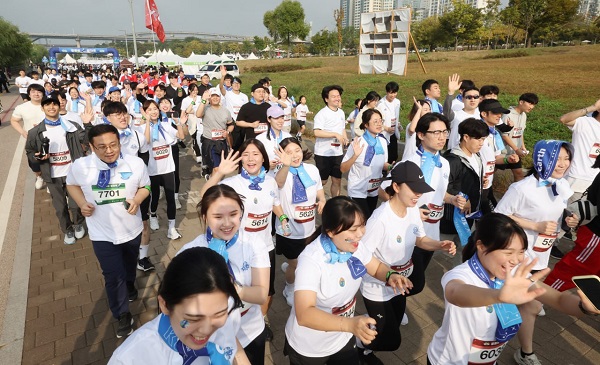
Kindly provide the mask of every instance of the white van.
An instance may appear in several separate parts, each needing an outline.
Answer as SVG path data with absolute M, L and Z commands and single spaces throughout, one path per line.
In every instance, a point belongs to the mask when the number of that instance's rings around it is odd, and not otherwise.
M 225 66 L 228 74 L 229 74 L 237 78 L 240 74 L 238 65 L 235 63 L 223 62 L 225 63 L 213 64 L 206 64 L 201 67 L 195 76 L 199 80 L 203 74 L 207 74 L 211 80 L 214 79 L 220 79 L 221 77 L 220 66 Z

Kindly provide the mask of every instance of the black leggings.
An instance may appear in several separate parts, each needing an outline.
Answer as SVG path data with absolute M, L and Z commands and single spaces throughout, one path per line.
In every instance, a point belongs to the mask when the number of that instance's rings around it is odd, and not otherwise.
M 289 356 L 290 365 L 359 365 L 358 356 L 355 347 L 355 337 L 353 336 L 343 348 L 336 353 L 325 357 L 307 357 L 296 352 L 289 344 L 286 337 L 284 348 L 284 355 Z
M 151 197 L 150 212 L 155 214 L 158 207 L 159 199 L 160 186 L 164 186 L 164 191 L 167 204 L 167 216 L 169 220 L 176 218 L 176 212 L 175 199 L 174 192 L 175 184 L 174 172 L 169 173 L 155 176 L 150 176 L 151 184 Z
M 378 199 L 377 195 L 373 197 L 359 198 L 351 197 L 351 199 L 357 203 L 360 206 L 363 211 L 365 215 L 365 220 L 367 220 L 371 216 L 373 212 L 376 208 L 378 200 Z
M 262 333 L 258 336 L 244 348 L 244 350 L 251 364 L 252 365 L 264 365 L 265 350 L 266 336 L 266 326 Z
M 398 349 L 401 343 L 400 324 L 406 309 L 406 297 L 402 295 L 398 295 L 387 301 L 381 302 L 373 301 L 363 298 L 367 311 L 370 317 L 376 320 L 376 327 L 377 335 L 373 341 L 368 345 L 364 345 L 364 348 L 375 351 L 394 351 Z
M 201 150 L 196 138 L 197 134 L 197 132 L 195 132 L 195 133 L 191 135 L 192 139 L 192 144 L 195 155 L 197 157 L 201 156 Z
M 394 133 L 390 136 L 390 140 L 388 146 L 388 163 L 393 163 L 398 161 L 398 142 L 397 138 Z
M 174 176 L 175 180 L 175 186 L 174 191 L 175 193 L 179 193 L 180 181 L 179 170 L 180 172 L 179 165 L 179 147 L 177 143 L 176 143 L 171 146 L 172 152 L 171 156 L 172 156 L 175 166 Z
M 434 252 L 425 250 L 415 246 L 412 256 L 413 266 L 413 272 L 409 278 L 413 284 L 413 287 L 408 295 L 409 296 L 415 295 L 419 293 L 424 289 L 425 283 L 425 271 L 431 260 Z

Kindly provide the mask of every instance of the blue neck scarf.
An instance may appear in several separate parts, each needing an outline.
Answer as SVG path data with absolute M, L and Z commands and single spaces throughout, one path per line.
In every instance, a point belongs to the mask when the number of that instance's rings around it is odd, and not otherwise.
M 363 135 L 364 140 L 367 142 L 367 146 L 364 159 L 363 166 L 370 166 L 374 155 L 380 155 L 384 154 L 383 147 L 379 139 L 379 134 L 374 137 L 366 130 Z
M 140 113 L 140 111 L 141 103 L 136 99 L 135 98 L 134 105 L 134 112 L 138 114 Z
M 308 201 L 306 192 L 306 188 L 310 187 L 316 184 L 314 180 L 311 179 L 309 175 L 304 168 L 302 162 L 299 167 L 296 168 L 291 166 L 289 168 L 290 174 L 291 172 L 293 176 L 292 199 L 292 203 L 296 204 Z
M 255 190 L 259 191 L 262 190 L 262 189 L 259 184 L 264 182 L 266 173 L 264 166 L 261 166 L 260 172 L 257 176 L 253 176 L 249 175 L 247 171 L 242 166 L 241 176 L 246 179 L 250 181 L 250 185 L 248 186 L 250 190 Z
M 497 303 L 492 305 L 498 318 L 498 323 L 495 336 L 497 341 L 502 342 L 506 342 L 516 335 L 522 322 L 522 319 L 516 304 Z M 492 289 L 499 289 L 504 285 L 504 281 L 499 279 L 491 280 L 488 274 L 481 264 L 476 253 L 467 261 L 469 266 L 476 276 Z
M 125 130 L 120 131 L 119 135 L 120 139 L 122 139 L 126 137 L 129 137 L 131 134 L 132 133 L 130 128 L 123 129 Z
M 456 98 L 456 100 L 461 101 L 459 102 L 463 102 L 463 98 L 462 94 L 458 94 Z
M 443 107 L 437 100 L 426 97 L 425 100 L 429 101 L 431 106 L 431 111 L 433 112 L 442 113 L 443 111 Z
M 105 117 L 102 117 L 102 120 L 104 124 L 109 125 L 111 124 L 109 120 Z
M 229 365 L 231 364 L 224 355 L 219 346 L 212 342 L 208 342 L 204 347 L 198 350 L 193 350 L 182 343 L 178 338 L 171 325 L 169 316 L 162 314 L 159 323 L 158 332 L 165 343 L 174 351 L 178 352 L 183 359 L 183 365 L 190 365 L 199 357 L 204 356 L 208 356 L 210 360 L 210 365 Z
M 211 229 L 207 227 L 206 235 L 206 239 L 208 243 L 208 247 L 219 254 L 224 258 L 227 263 L 229 263 L 228 252 L 227 254 L 227 249 L 231 248 L 237 241 L 239 232 L 236 233 L 231 240 L 227 242 L 221 239 L 213 237 Z
M 72 111 L 76 113 L 78 112 L 78 109 L 79 99 L 74 99 L 71 104 L 72 106 Z
M 109 185 L 111 177 L 110 170 L 111 169 L 106 169 L 108 170 L 100 170 L 99 173 L 97 184 L 98 187 L 103 189 L 107 187 Z M 118 166 L 118 161 L 116 161 L 112 163 L 107 163 L 103 161 L 109 168 L 114 168 Z
M 275 132 L 271 126 L 270 131 L 271 137 L 276 141 L 278 145 L 279 145 L 282 140 L 283 135 L 281 129 L 279 132 L 279 137 L 276 136 Z
M 99 96 L 95 95 L 92 105 L 95 106 L 99 103 L 100 103 L 104 100 L 104 96 Z
M 159 131 L 162 138 L 166 140 L 163 127 L 162 128 L 161 122 L 162 121 L 158 120 L 154 123 L 151 123 L 151 135 L 152 141 L 158 141 L 159 139 Z
M 352 255 L 352 253 L 346 252 L 340 253 L 330 237 L 325 234 L 321 234 L 320 239 L 321 244 L 325 252 L 325 262 L 330 264 L 341 263 L 346 262 L 348 266 L 353 279 L 358 279 L 365 275 L 367 272 L 366 268 L 360 260 Z
M 50 126 L 56 126 L 60 125 L 66 132 L 72 132 L 74 127 L 67 125 L 65 121 L 60 117 L 59 118 L 57 121 L 51 121 L 46 118 L 44 118 L 44 124 Z
M 430 152 L 423 150 L 425 149 L 420 145 L 416 153 L 421 157 L 420 167 L 423 173 L 424 178 L 427 184 L 431 184 L 431 179 L 435 168 L 441 168 L 442 164 L 440 160 L 440 154 L 438 153 L 434 154 Z
M 46 118 L 44 119 L 44 123 L 47 125 L 52 126 L 56 126 L 61 125 L 61 118 L 59 117 L 60 118 L 56 121 L 53 121 L 49 120 Z
M 490 134 L 493 135 L 494 142 L 495 146 L 495 150 L 501 150 L 505 149 L 505 147 L 501 134 L 497 131 L 495 127 L 492 127 L 488 126 Z

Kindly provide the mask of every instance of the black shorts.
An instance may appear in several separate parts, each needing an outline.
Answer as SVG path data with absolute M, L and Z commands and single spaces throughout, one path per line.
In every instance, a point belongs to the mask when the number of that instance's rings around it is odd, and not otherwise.
M 318 168 L 320 176 L 322 181 L 326 181 L 330 177 L 341 179 L 342 175 L 340 168 L 343 159 L 343 155 L 337 156 L 321 156 L 315 155 L 314 158 L 317 169 Z
M 520 158 L 519 161 L 515 163 L 501 164 L 496 164 L 496 168 L 499 170 L 514 169 L 522 168 L 522 162 Z
M 298 120 L 298 118 L 296 121 L 297 123 L 300 127 L 305 126 L 306 122 L 307 121 L 302 120 Z
M 305 239 L 291 239 L 280 235 L 276 235 L 276 247 L 275 252 L 279 255 L 284 255 L 288 259 L 297 259 L 300 254 L 304 249 L 306 245 Z
M 275 269 L 276 265 L 275 256 L 275 249 L 273 249 L 269 251 L 270 269 L 270 278 L 269 283 L 268 296 L 273 296 L 275 293 L 274 280 L 275 282 Z

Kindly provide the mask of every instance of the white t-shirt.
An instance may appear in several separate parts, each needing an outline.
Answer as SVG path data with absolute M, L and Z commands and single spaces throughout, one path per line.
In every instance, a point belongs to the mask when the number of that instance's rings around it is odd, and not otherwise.
M 292 173 L 288 173 L 284 186 L 280 190 L 280 201 L 284 212 L 289 218 L 289 223 L 292 234 L 286 238 L 297 239 L 303 239 L 309 237 L 315 230 L 315 220 L 317 212 L 317 207 L 316 203 L 318 191 L 323 189 L 322 184 L 318 170 L 314 165 L 303 163 L 304 168 L 312 180 L 316 183 L 306 189 L 307 201 L 297 204 L 292 204 L 293 177 Z M 276 229 L 281 227 L 281 223 L 276 220 Z
M 398 138 L 398 123 L 400 122 L 399 118 L 400 106 L 400 102 L 398 99 L 394 98 L 392 102 L 388 102 L 387 98 L 385 97 L 379 101 L 377 108 L 383 115 L 383 125 L 386 127 L 393 127 L 396 135 Z M 384 130 L 383 129 L 382 133 L 389 142 L 391 134 Z
M 345 135 L 345 116 L 343 110 L 340 108 L 335 111 L 326 106 L 317 113 L 314 119 L 314 130 L 319 129 L 325 131 L 337 133 L 341 135 Z M 343 153 L 343 147 L 337 138 L 316 138 L 314 149 L 315 155 L 322 156 L 341 156 Z
M 184 111 L 188 108 L 190 104 L 191 104 L 193 100 L 195 103 L 192 108 L 194 114 L 194 116 L 199 106 L 199 103 L 201 103 L 201 96 L 197 95 L 199 96 L 196 96 L 195 101 L 192 97 L 188 96 L 182 100 L 181 105 L 181 110 Z
M 122 153 L 138 157 L 138 152 L 143 153 L 148 152 L 149 147 L 145 138 L 144 132 L 137 127 L 135 127 L 126 129 L 130 132 L 129 136 L 124 135 L 120 136 L 121 150 Z M 123 133 L 123 131 L 119 129 L 119 133 Z
M 30 85 L 32 80 L 30 77 L 26 76 L 23 77 L 19 76 L 15 78 L 15 83 L 19 88 L 19 93 L 23 94 L 27 94 L 27 89 L 29 85 Z
M 263 244 L 267 252 L 273 250 L 274 246 L 271 234 L 272 228 L 272 214 L 273 206 L 280 206 L 278 186 L 274 178 L 268 175 L 265 176 L 265 181 L 259 185 L 263 190 L 253 190 L 249 189 L 250 182 L 239 174 L 225 179 L 221 183 L 232 187 L 236 192 L 244 197 L 244 216 L 240 228 L 240 235 L 245 241 Z
M 94 241 L 107 241 L 117 245 L 128 242 L 137 237 L 141 232 L 143 227 L 140 209 L 134 216 L 128 213 L 123 204 L 126 199 L 133 199 L 140 188 L 150 185 L 149 179 L 146 167 L 142 159 L 125 154 L 117 160 L 117 167 L 110 169 L 110 184 L 104 189 L 97 187 L 99 171 L 109 167 L 97 158 L 96 154 L 77 159 L 74 163 L 66 181 L 68 185 L 76 185 L 81 187 L 87 202 L 92 203 L 95 209 L 92 215 L 86 218 L 90 239 Z
M 31 80 L 30 78 L 30 85 L 33 84 L 37 84 L 43 87 L 45 85 L 45 81 L 41 79 L 37 79 L 37 80 L 32 78 Z
M 574 125 L 568 128 L 573 132 L 572 141 L 574 148 L 574 155 L 567 175 L 571 178 L 585 180 L 589 182 L 588 187 L 594 179 L 598 173 L 598 169 L 590 168 L 594 163 L 596 158 L 600 153 L 600 122 L 592 117 L 585 116 L 576 119 Z
M 429 361 L 435 365 L 492 364 L 500 355 L 506 343 L 499 343 L 495 341 L 495 331 L 499 322 L 492 306 L 468 308 L 463 308 L 452 304 L 445 300 L 445 311 L 442 324 L 434 336 L 428 347 L 427 354 Z M 459 280 L 467 284 L 482 288 L 490 288 L 469 268 L 468 261 L 443 274 L 441 281 L 443 289 L 451 280 Z
M 242 105 L 248 103 L 248 99 L 247 95 L 242 93 L 236 94 L 232 91 L 227 91 L 224 97 L 225 105 L 229 111 L 233 120 L 237 120 L 238 113 Z
M 401 218 L 393 212 L 389 202 L 385 202 L 377 208 L 367 222 L 366 232 L 362 239 L 366 247 L 381 261 L 407 277 L 412 273 L 413 267 L 411 258 L 417 238 L 426 236 L 418 207 L 408 208 L 405 217 Z M 362 295 L 369 300 L 381 302 L 389 300 L 399 294 L 394 293 L 393 288 L 367 274 L 364 278 L 361 288 Z
M 183 365 L 183 359 L 179 354 L 166 344 L 163 338 L 158 332 L 160 320 L 163 315 L 159 314 L 156 318 L 145 324 L 125 339 L 125 340 L 113 353 L 108 364 L 113 365 L 159 364 L 179 365 Z M 234 334 L 240 329 L 240 309 L 235 309 L 229 314 L 224 326 L 218 329 L 209 339 L 209 341 L 215 343 L 222 351 L 227 359 L 233 363 L 233 359 L 237 351 L 236 339 Z M 209 365 L 210 361 L 208 356 L 200 356 L 191 365 Z M 233 305 L 233 300 L 230 298 L 230 309 Z
M 83 122 L 79 114 L 69 111 L 67 111 L 67 113 L 59 116 L 63 119 L 77 124 L 83 128 Z
M 295 292 L 304 290 L 316 292 L 316 308 L 327 313 L 347 317 L 354 317 L 356 301 L 355 296 L 362 280 L 352 278 L 347 263 L 339 263 L 329 264 L 324 261 L 325 253 L 319 237 L 307 246 L 298 258 L 298 265 L 296 271 Z M 321 357 L 331 355 L 339 351 L 353 337 L 352 333 L 332 331 L 328 332 L 316 330 L 299 325 L 296 318 L 295 307 L 293 307 L 288 318 L 285 329 L 285 335 L 292 348 L 303 356 L 314 357 Z M 364 244 L 360 243 L 357 250 L 353 255 L 365 265 L 372 261 L 372 255 Z
M 227 249 L 230 265 L 236 280 L 244 286 L 252 286 L 251 268 L 270 268 L 270 263 L 268 253 L 264 248 L 264 244 L 246 241 L 238 237 L 237 243 Z M 244 302 L 244 306 L 241 310 L 241 327 L 237 333 L 237 337 L 243 347 L 245 347 L 264 331 L 265 324 L 260 305 L 247 303 Z M 179 250 L 178 254 L 187 249 L 195 247 L 209 247 L 204 233 L 192 241 L 186 244 Z
M 377 136 L 379 142 L 383 148 L 384 154 L 375 154 L 372 159 L 370 166 L 365 166 L 364 162 L 366 154 L 366 150 L 368 145 L 364 137 L 360 137 L 360 143 L 363 148 L 360 154 L 349 170 L 348 175 L 348 196 L 355 198 L 375 197 L 378 193 L 378 189 L 382 181 L 382 172 L 384 164 L 387 162 L 387 140 L 382 136 Z M 350 160 L 355 154 L 351 143 L 344 157 L 342 162 Z
M 450 134 L 448 140 L 448 149 L 450 150 L 459 145 L 460 141 L 460 136 L 458 130 L 460 124 L 465 120 L 469 118 L 478 118 L 478 114 L 475 114 L 475 110 L 472 115 L 468 113 L 461 109 L 454 112 L 454 118 L 451 122 L 451 127 Z
M 506 115 L 503 115 L 502 120 L 505 125 L 508 118 L 513 122 L 513 128 L 508 132 L 502 134 L 511 137 L 517 148 L 521 148 L 523 140 L 523 134 L 526 127 L 527 116 L 526 112 L 518 113 L 512 105 L 509 109 L 510 113 Z M 514 154 L 515 152 L 512 148 L 505 144 L 507 154 Z
M 538 186 L 538 181 L 532 174 L 521 181 L 511 184 L 509 188 L 496 207 L 495 212 L 518 217 L 530 220 L 534 222 L 553 221 L 559 223 L 559 228 L 563 212 L 567 205 L 567 201 L 572 194 L 568 194 L 569 196 L 554 196 L 551 187 L 547 186 Z M 537 257 L 538 261 L 533 270 L 541 270 L 547 267 L 550 255 L 551 248 L 553 243 L 557 238 L 556 234 L 548 236 L 528 229 L 524 229 L 528 239 L 527 256 L 532 259 Z M 564 185 L 568 184 L 565 180 L 561 180 Z
M 305 104 L 298 104 L 296 107 L 296 119 L 302 121 L 306 121 L 307 114 L 309 113 L 309 109 L 307 105 Z
M 292 102 L 293 104 L 292 99 L 288 98 L 282 101 L 283 102 L 288 106 L 285 108 L 283 108 L 284 114 L 284 118 L 283 129 L 287 132 L 289 132 L 291 128 L 292 110 L 293 109 Z
M 464 107 L 464 102 L 460 100 L 459 101 L 457 96 L 452 102 L 452 104 L 451 109 L 456 112 L 457 111 L 462 110 Z
M 155 176 L 169 173 L 175 171 L 175 167 L 174 158 L 178 158 L 179 156 L 173 157 L 171 151 L 172 153 L 171 147 L 177 140 L 176 138 L 177 130 L 171 127 L 171 123 L 170 120 L 161 120 L 160 122 L 164 135 L 159 132 L 158 135 L 158 140 L 149 142 L 150 147 L 150 156 L 148 166 L 148 172 L 150 176 Z M 150 134 L 152 140 L 152 130 Z
M 412 123 L 409 123 L 406 128 L 405 135 L 405 144 L 404 151 L 402 157 L 402 161 L 406 160 L 408 157 L 413 155 L 417 150 L 416 142 L 417 136 L 416 130 L 411 136 L 409 132 L 410 124 Z
M 268 155 L 270 161 L 279 160 L 279 158 L 275 152 L 279 147 L 279 143 L 278 145 L 277 139 L 267 133 L 262 133 L 258 135 L 257 134 L 256 139 L 262 142 Z M 276 174 L 282 166 L 281 162 L 273 169 L 269 169 L 268 175 L 275 177 Z M 281 136 L 280 140 L 291 137 L 290 134 L 282 130 L 281 132 Z M 267 138 L 269 135 L 270 139 Z
M 46 131 L 41 133 L 50 140 L 49 147 L 49 158 L 48 160 L 51 166 L 51 177 L 54 178 L 63 177 L 67 176 L 71 166 L 72 161 L 70 152 L 66 140 L 66 131 L 61 125 L 55 126 L 46 125 Z
M 36 125 L 42 122 L 45 118 L 45 114 L 42 109 L 41 105 L 33 105 L 30 100 L 24 103 L 17 106 L 13 112 L 12 116 L 18 119 L 23 119 L 23 130 L 28 131 Z
M 487 189 L 491 187 L 492 185 L 494 175 L 496 160 L 496 156 L 500 155 L 501 151 L 496 145 L 494 139 L 494 135 L 490 133 L 486 138 L 480 151 L 480 155 L 482 159 L 482 163 L 484 164 L 484 175 L 488 177 L 488 184 L 482 188 Z M 501 132 L 496 131 L 497 134 Z

